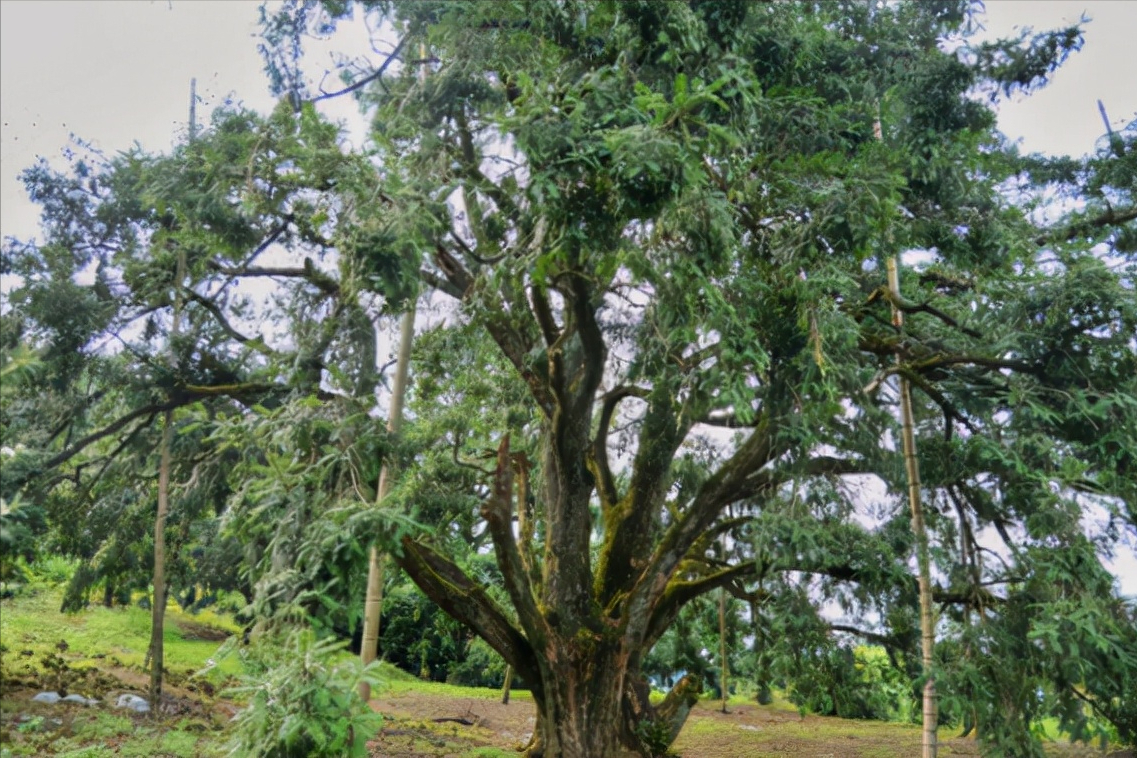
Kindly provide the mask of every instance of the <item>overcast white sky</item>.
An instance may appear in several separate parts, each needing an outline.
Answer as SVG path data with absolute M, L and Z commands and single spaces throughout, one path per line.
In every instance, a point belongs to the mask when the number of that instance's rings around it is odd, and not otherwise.
M 0 17 L 0 234 L 26 236 L 36 233 L 35 209 L 26 200 L 15 176 L 39 155 L 57 160 L 72 133 L 107 151 L 125 150 L 136 140 L 150 150 L 166 149 L 187 120 L 190 78 L 195 77 L 206 109 L 231 93 L 252 107 L 269 108 L 271 104 L 256 47 L 258 3 L 250 0 L 151 0 L 83 1 L 1 0 Z M 1093 19 L 1086 29 L 1086 46 L 1058 74 L 1051 85 L 1034 96 L 1003 106 L 999 122 L 1006 133 L 1022 140 L 1024 149 L 1077 155 L 1088 152 L 1104 130 L 1096 104 L 1100 97 L 1117 126 L 1137 116 L 1137 66 L 1133 65 L 1132 41 L 1137 31 L 1137 0 L 988 0 L 986 24 L 990 33 L 1010 34 L 1014 27 L 1028 25 L 1040 30 L 1075 20 L 1084 12 Z
M 0 234 L 28 237 L 37 233 L 36 208 L 26 200 L 17 175 L 41 155 L 62 166 L 62 153 L 72 133 L 108 153 L 127 149 L 136 141 L 152 151 L 168 149 L 187 123 L 190 78 L 198 78 L 199 121 L 207 120 L 209 109 L 231 95 L 260 110 L 272 107 L 256 46 L 258 2 L 250 0 L 128 0 L 72 1 L 0 0 Z M 1103 100 L 1115 129 L 1137 118 L 1137 72 L 1132 45 L 1137 32 L 1137 0 L 988 0 L 985 24 L 990 34 L 1007 36 L 1023 25 L 1042 30 L 1075 21 L 1084 13 L 1093 20 L 1086 27 L 1086 44 L 1040 93 L 1001 106 L 1000 127 L 1027 151 L 1080 155 L 1090 151 L 1104 131 L 1096 100 Z M 1130 557 L 1117 564 L 1128 593 L 1137 592 L 1137 564 Z M 353 105 L 346 97 L 333 113 L 345 118 Z M 365 52 L 366 42 L 357 30 L 354 42 Z

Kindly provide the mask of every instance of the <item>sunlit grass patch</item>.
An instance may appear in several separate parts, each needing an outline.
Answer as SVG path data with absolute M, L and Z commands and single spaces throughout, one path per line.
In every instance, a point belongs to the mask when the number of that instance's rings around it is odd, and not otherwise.
M 136 606 L 107 608 L 95 605 L 76 613 L 60 613 L 60 592 L 46 590 L 6 600 L 0 606 L 0 637 L 4 647 L 0 649 L 5 667 L 10 671 L 17 665 L 40 665 L 45 655 L 58 655 L 73 669 L 113 666 L 142 670 L 150 640 L 151 611 Z M 230 619 L 215 613 L 190 614 L 171 604 L 167 609 L 164 633 L 165 668 L 179 676 L 187 676 L 201 670 L 211 658 L 215 658 L 221 643 L 218 639 L 199 639 L 201 629 L 213 630 L 210 636 L 220 638 L 239 629 Z M 217 665 L 210 677 L 219 680 L 240 672 L 240 661 L 234 655 L 216 661 Z

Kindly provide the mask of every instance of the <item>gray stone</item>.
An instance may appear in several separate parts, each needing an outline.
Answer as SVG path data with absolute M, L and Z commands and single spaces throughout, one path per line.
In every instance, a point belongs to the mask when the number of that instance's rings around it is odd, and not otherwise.
M 121 694 L 116 701 L 116 707 L 121 708 L 127 708 L 139 713 L 145 713 L 150 711 L 150 706 L 146 699 L 132 694 Z
M 64 702 L 76 703 L 89 706 L 99 704 L 99 701 L 95 699 L 89 699 L 77 694 L 71 694 L 61 699 Z
M 39 693 L 32 698 L 33 702 L 38 702 L 50 704 L 58 703 L 61 699 L 60 695 L 57 692 L 51 691 L 49 692 L 43 692 Z

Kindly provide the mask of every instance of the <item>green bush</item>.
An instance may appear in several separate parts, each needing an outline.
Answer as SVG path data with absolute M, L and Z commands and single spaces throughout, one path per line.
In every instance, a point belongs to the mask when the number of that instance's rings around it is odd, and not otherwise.
M 241 652 L 245 665 L 240 686 L 228 690 L 230 695 L 247 700 L 248 705 L 236 716 L 229 755 L 262 758 L 283 758 L 367 756 L 366 742 L 378 732 L 382 719 L 359 697 L 358 688 L 362 681 L 378 686 L 376 663 L 365 667 L 353 656 L 343 654 L 344 643 L 318 637 L 309 629 L 294 629 L 260 638 Z
M 846 718 L 887 720 L 906 720 L 912 711 L 911 700 L 913 696 L 910 684 L 906 676 L 891 665 L 884 650 L 868 646 L 836 646 L 818 651 L 801 659 L 806 665 L 799 666 L 792 676 L 786 676 L 791 702 L 816 714 Z

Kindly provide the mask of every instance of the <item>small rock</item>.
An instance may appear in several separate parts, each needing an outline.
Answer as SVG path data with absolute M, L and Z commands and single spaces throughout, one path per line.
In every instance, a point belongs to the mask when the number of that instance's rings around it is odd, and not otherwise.
M 100 701 L 93 699 L 89 699 L 77 694 L 71 694 L 61 699 L 64 702 L 76 703 L 89 706 L 98 704 Z
M 127 708 L 139 713 L 145 713 L 150 711 L 150 706 L 146 699 L 132 694 L 124 694 L 119 696 L 116 702 L 116 707 L 121 708 Z
M 33 702 L 38 702 L 50 704 L 58 703 L 61 699 L 60 695 L 57 692 L 51 691 L 49 692 L 43 692 L 39 693 L 32 698 Z

